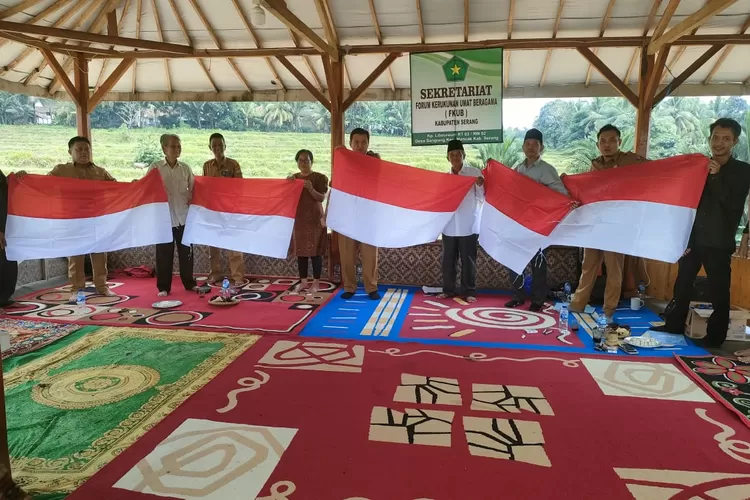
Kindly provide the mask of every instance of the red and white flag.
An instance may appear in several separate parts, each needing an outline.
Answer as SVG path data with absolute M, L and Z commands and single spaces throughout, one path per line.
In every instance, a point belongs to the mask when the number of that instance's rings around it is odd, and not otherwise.
M 134 183 L 83 180 L 41 175 L 27 175 L 20 179 L 13 175 L 9 177 L 9 196 L 6 234 L 8 259 L 18 261 L 72 256 L 111 251 L 172 241 L 171 223 L 166 193 L 159 172 L 153 172 Z
M 531 179 L 494 160 L 490 160 L 483 174 L 485 178 L 485 203 L 483 207 L 480 224 L 479 243 L 491 257 L 515 272 L 521 273 L 529 262 L 539 250 L 548 247 L 547 239 L 559 222 L 563 220 L 575 203 L 570 198 Z
M 377 158 L 339 148 L 334 151 L 333 177 L 326 223 L 331 229 L 355 240 L 379 247 L 400 248 L 432 242 L 436 240 L 474 183 L 476 178 L 435 172 L 384 161 Z
M 707 175 L 708 157 L 696 154 L 679 156 L 640 164 L 563 177 L 563 181 L 571 197 L 559 194 L 494 161 L 490 161 L 486 173 L 486 199 L 480 231 L 480 243 L 491 256 L 516 272 L 521 272 L 537 251 L 551 245 L 558 245 L 599 249 L 668 262 L 676 262 L 682 255 L 687 245 Z M 580 205 L 573 210 L 574 202 Z
M 197 176 L 187 218 L 183 240 L 184 244 L 201 244 L 258 255 L 279 258 L 286 258 L 289 250 L 297 207 L 304 185 L 302 180 L 291 181 L 283 179 L 240 179 Z

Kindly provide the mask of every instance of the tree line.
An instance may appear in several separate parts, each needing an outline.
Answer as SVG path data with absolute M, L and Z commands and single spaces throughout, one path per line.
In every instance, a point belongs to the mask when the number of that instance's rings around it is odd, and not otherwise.
M 105 101 L 97 106 L 90 116 L 93 128 L 123 128 L 132 129 L 149 127 L 170 128 L 182 127 L 213 130 L 295 132 L 330 132 L 330 113 L 318 102 L 119 102 Z M 546 148 L 566 153 L 572 163 L 585 168 L 590 159 L 598 155 L 596 148 L 596 132 L 603 124 L 612 123 L 623 131 L 624 150 L 632 149 L 634 140 L 635 110 L 624 98 L 594 98 L 590 99 L 557 99 L 546 104 L 534 121 L 534 126 L 544 132 Z M 736 151 L 737 157 L 750 161 L 750 146 L 747 133 L 750 128 L 750 104 L 742 97 L 717 97 L 709 101 L 696 98 L 675 97 L 666 99 L 653 110 L 650 140 L 649 157 L 655 159 L 685 153 L 708 153 L 708 125 L 718 117 L 730 117 L 741 123 L 745 132 Z M 405 137 L 411 134 L 411 109 L 409 101 L 355 102 L 345 113 L 345 127 L 366 126 L 373 134 Z M 36 108 L 48 109 L 53 125 L 75 126 L 75 107 L 71 102 L 40 99 L 0 91 L 0 124 L 36 124 Z M 505 129 L 505 143 L 485 145 L 479 149 L 481 159 L 493 158 L 511 163 L 521 157 L 522 130 Z

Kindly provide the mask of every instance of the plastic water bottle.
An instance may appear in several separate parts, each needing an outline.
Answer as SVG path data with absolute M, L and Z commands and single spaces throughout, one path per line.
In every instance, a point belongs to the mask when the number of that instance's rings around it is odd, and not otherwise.
M 227 300 L 231 298 L 230 285 L 230 281 L 226 278 L 222 281 L 221 298 Z
M 571 300 L 572 288 L 569 282 L 564 283 L 564 289 L 563 287 L 565 297 L 565 301 L 570 302 Z
M 85 306 L 86 304 L 86 296 L 83 290 L 78 290 L 76 297 L 76 305 L 80 307 L 81 306 Z
M 562 333 L 569 332 L 569 312 L 567 304 L 562 304 L 559 317 L 559 328 Z
M 597 321 L 597 328 L 599 331 L 599 336 L 600 338 L 604 338 L 608 324 L 606 316 L 603 313 L 598 316 Z

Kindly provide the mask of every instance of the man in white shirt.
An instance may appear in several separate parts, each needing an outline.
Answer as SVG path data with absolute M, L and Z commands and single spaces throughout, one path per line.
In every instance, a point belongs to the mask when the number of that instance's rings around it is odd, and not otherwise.
M 526 158 L 514 167 L 516 171 L 534 180 L 539 183 L 568 196 L 567 190 L 561 180 L 557 171 L 553 166 L 541 159 L 541 155 L 544 150 L 542 133 L 536 129 L 529 129 L 526 134 L 522 148 Z M 530 263 L 532 276 L 530 299 L 531 303 L 529 310 L 533 312 L 541 311 L 548 292 L 546 252 L 540 250 Z M 511 273 L 515 290 L 515 297 L 506 303 L 505 307 L 514 308 L 524 304 L 525 300 L 524 283 L 524 276 Z
M 189 166 L 182 162 L 178 161 L 181 153 L 181 142 L 179 136 L 172 134 L 163 134 L 160 140 L 165 159 L 152 164 L 148 171 L 156 169 L 161 175 L 168 198 L 168 203 L 172 224 L 173 242 L 156 245 L 156 268 L 158 296 L 163 297 L 170 293 L 172 281 L 172 268 L 175 244 L 177 247 L 180 276 L 185 290 L 194 290 L 197 284 L 193 274 L 193 259 L 191 247 L 182 244 L 184 228 L 194 185 L 194 176 Z
M 484 199 L 484 180 L 479 169 L 464 164 L 465 154 L 462 142 L 458 140 L 452 140 L 448 142 L 447 158 L 451 165 L 451 174 L 458 175 L 476 177 L 476 183 L 468 193 L 449 222 L 444 229 L 442 237 L 443 249 L 442 265 L 443 281 L 443 292 L 438 297 L 443 299 L 456 296 L 456 266 L 460 256 L 461 262 L 461 286 L 458 294 L 471 303 L 476 301 L 476 267 L 478 236 L 478 214 Z

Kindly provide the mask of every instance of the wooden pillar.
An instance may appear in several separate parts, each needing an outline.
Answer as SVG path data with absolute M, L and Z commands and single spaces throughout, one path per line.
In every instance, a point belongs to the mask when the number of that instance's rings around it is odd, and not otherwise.
M 344 65 L 342 56 L 338 62 L 329 59 L 324 64 L 327 70 L 326 73 L 330 100 L 331 124 L 331 181 L 333 181 L 333 160 L 335 149 L 345 145 L 344 95 Z M 336 264 L 340 264 L 340 258 L 338 240 L 338 234 L 332 231 L 328 256 L 328 274 L 329 278 L 333 279 L 333 271 Z
M 653 55 L 649 56 L 644 48 L 641 52 L 641 67 L 639 79 L 639 104 L 636 113 L 635 146 L 635 153 L 644 157 L 648 157 L 648 150 L 650 133 L 651 115 L 652 106 L 654 98 L 647 95 L 649 85 L 647 84 L 653 75 L 655 63 L 655 58 Z
M 74 101 L 76 105 L 77 135 L 91 139 L 91 134 L 89 100 L 89 82 L 88 61 L 83 54 L 79 53 L 75 57 L 74 83 L 78 98 Z

